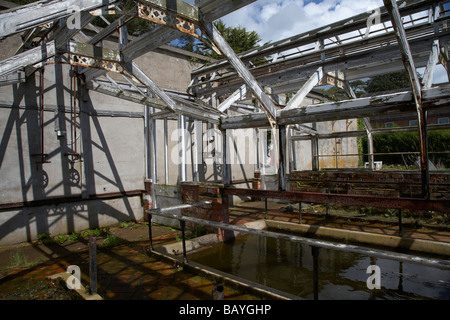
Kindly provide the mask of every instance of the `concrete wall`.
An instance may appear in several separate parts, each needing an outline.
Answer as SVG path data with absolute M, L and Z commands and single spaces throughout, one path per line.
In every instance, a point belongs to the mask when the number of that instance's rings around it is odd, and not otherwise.
M 74 105 L 73 84 L 70 64 L 46 65 L 44 75 L 44 150 L 46 163 L 39 163 L 42 143 L 40 120 L 40 75 L 39 70 L 24 83 L 0 87 L 0 246 L 35 239 L 39 233 L 57 234 L 110 225 L 127 220 L 138 220 L 143 218 L 142 198 L 140 191 L 144 190 L 144 181 L 146 177 L 144 106 L 94 92 L 83 91 L 79 86 L 76 117 L 72 111 Z M 151 52 L 135 61 L 157 84 L 166 89 L 185 91 L 190 81 L 190 70 L 196 67 L 188 58 L 165 51 Z M 0 56 L 4 59 L 12 55 L 19 42 L 16 36 L 4 40 L 9 46 L 1 46 Z M 170 179 L 176 183 L 177 170 L 171 170 L 175 174 Z M 72 153 L 80 153 L 79 159 L 73 158 Z M 118 80 L 124 80 L 119 75 L 111 75 Z
M 358 168 L 359 162 L 357 138 L 339 138 L 335 139 L 319 139 L 319 169 L 342 168 Z M 306 141 L 295 141 L 295 166 L 296 170 L 312 170 L 312 158 L 311 140 Z M 350 120 L 345 120 L 321 122 L 316 123 L 316 128 L 318 132 L 329 133 L 335 132 L 356 131 L 357 129 L 357 119 L 348 119 Z M 313 124 L 304 124 L 310 128 Z

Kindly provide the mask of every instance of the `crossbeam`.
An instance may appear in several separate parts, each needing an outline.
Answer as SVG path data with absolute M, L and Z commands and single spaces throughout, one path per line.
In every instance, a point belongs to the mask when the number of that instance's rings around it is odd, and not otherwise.
M 5 37 L 30 29 L 38 27 L 45 24 L 50 23 L 69 16 L 76 12 L 91 10 L 119 3 L 119 0 L 52 0 L 50 1 L 41 1 L 18 7 L 8 10 L 3 13 L 0 13 L 0 37 Z
M 240 76 L 242 78 L 249 88 L 251 88 L 257 98 L 260 102 L 262 107 L 270 121 L 276 120 L 276 112 L 277 110 L 274 104 L 269 97 L 263 90 L 256 80 L 254 76 L 250 73 L 244 63 L 238 58 L 236 54 L 217 29 L 212 22 L 208 25 L 204 26 L 208 36 L 211 40 L 227 58 Z
M 415 110 L 413 95 L 411 91 L 400 92 L 372 97 L 363 98 L 305 106 L 288 110 L 279 110 L 277 113 L 277 124 L 288 125 L 302 124 L 306 123 L 368 117 L 378 115 L 382 113 L 401 113 Z M 222 129 L 230 129 L 266 127 L 270 125 L 264 114 L 249 114 L 251 115 L 233 116 L 226 116 L 222 117 Z M 450 86 L 444 86 L 423 90 L 422 104 L 425 109 L 429 110 L 446 107 L 450 102 Z

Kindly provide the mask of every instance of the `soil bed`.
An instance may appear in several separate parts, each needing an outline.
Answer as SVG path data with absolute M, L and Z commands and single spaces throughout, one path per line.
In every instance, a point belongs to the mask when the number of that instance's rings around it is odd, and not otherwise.
M 7 292 L 0 292 L 0 299 L 5 300 L 84 300 L 76 291 L 67 289 L 66 284 L 62 279 L 47 279 L 37 280 L 32 278 L 30 279 L 26 279 L 18 284 L 15 289 Z

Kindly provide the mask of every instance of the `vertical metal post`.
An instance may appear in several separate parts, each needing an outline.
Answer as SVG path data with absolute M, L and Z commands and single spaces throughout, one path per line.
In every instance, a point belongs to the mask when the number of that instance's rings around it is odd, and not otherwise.
M 265 200 L 265 219 L 268 219 L 268 209 L 267 198 L 263 199 Z
M 328 201 L 326 204 L 326 218 L 330 217 L 329 216 L 329 213 L 330 205 Z M 331 193 L 330 192 L 329 188 L 327 191 L 327 194 Z
M 164 119 L 164 155 L 165 175 L 165 184 L 168 185 L 169 183 L 169 166 L 168 147 L 168 121 L 166 116 Z
M 184 220 L 180 220 L 180 224 L 182 232 L 182 237 L 183 255 L 184 263 L 186 263 L 188 262 L 186 248 L 185 230 L 185 228 L 186 222 Z
M 319 291 L 318 284 L 318 267 L 319 247 L 311 246 L 313 259 L 313 274 L 314 294 L 314 300 L 318 300 L 318 295 Z
M 41 148 L 41 163 L 44 163 L 44 157 L 45 159 L 44 150 L 44 122 L 45 124 L 44 117 L 44 99 L 45 87 L 44 89 L 45 82 L 44 73 L 45 69 L 44 67 L 40 69 L 40 118 Z
M 91 294 L 96 294 L 97 292 L 97 246 L 96 241 L 97 239 L 95 235 L 91 235 L 89 239 L 89 260 L 90 282 L 90 290 Z
M 150 179 L 150 169 L 149 144 L 149 140 L 150 134 L 149 129 L 150 131 L 149 122 L 149 106 L 145 105 L 144 108 L 144 139 L 145 141 L 144 146 L 145 166 L 145 177 L 146 179 Z
M 299 202 L 299 224 L 302 224 L 302 204 L 303 203 Z
M 158 207 L 156 199 L 155 185 L 158 181 L 157 172 L 157 156 L 156 149 L 157 151 L 156 126 L 156 119 L 150 117 L 149 122 L 149 128 L 150 138 L 149 136 L 150 160 L 151 164 L 150 171 L 151 179 L 152 183 L 151 186 L 152 208 L 156 208 Z M 156 114 L 155 113 L 155 108 L 152 108 L 152 115 Z
M 217 285 L 219 286 L 215 286 L 212 291 L 213 300 L 224 300 L 224 287 L 221 285 Z
M 428 160 L 428 148 L 426 111 L 424 110 L 422 102 L 422 89 L 406 34 L 403 23 L 396 0 L 383 0 L 386 9 L 390 17 L 399 46 L 405 70 L 407 71 L 412 88 L 413 96 L 415 102 L 418 120 L 418 126 L 420 141 L 420 167 L 422 179 L 422 194 L 425 199 L 430 199 L 429 169 Z
M 227 130 L 221 130 L 222 140 L 222 180 L 224 185 L 230 185 L 232 181 L 231 170 L 231 161 L 232 160 L 228 161 L 230 157 L 229 152 L 231 147 L 229 137 L 227 134 Z
M 154 250 L 152 238 L 152 214 L 150 213 L 148 213 L 148 222 L 149 232 L 149 236 L 150 250 Z
M 286 147 L 286 126 L 282 125 L 283 126 L 279 126 L 279 146 L 278 150 L 279 168 L 279 190 L 281 191 L 285 191 L 286 189 L 286 162 L 285 157 L 287 153 L 286 152 L 287 148 Z
M 180 181 L 185 181 L 187 180 L 186 161 L 186 137 L 185 128 L 186 130 L 185 116 L 179 114 L 178 119 L 179 141 L 179 151 L 181 158 L 179 169 L 180 173 Z
M 399 209 L 398 212 L 398 217 L 399 221 L 398 219 L 399 229 L 399 236 L 403 236 L 402 223 L 402 209 Z

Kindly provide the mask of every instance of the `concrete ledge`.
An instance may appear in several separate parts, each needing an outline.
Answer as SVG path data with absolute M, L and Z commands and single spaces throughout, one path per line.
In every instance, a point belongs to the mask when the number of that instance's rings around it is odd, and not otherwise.
M 219 238 L 217 234 L 209 234 L 190 240 L 185 240 L 186 247 L 186 251 L 188 252 L 196 250 L 206 246 L 212 245 L 220 243 Z M 175 243 L 166 245 L 156 248 L 155 250 L 163 254 L 167 254 L 174 255 L 182 254 L 183 252 L 182 241 Z
M 424 253 L 435 254 L 445 256 L 450 256 L 450 243 L 441 242 L 385 235 L 349 230 L 345 230 L 320 226 L 301 224 L 271 220 L 266 220 L 266 224 L 268 228 L 304 234 L 306 235 L 347 241 L 365 244 L 382 246 L 399 249 L 404 249 Z

